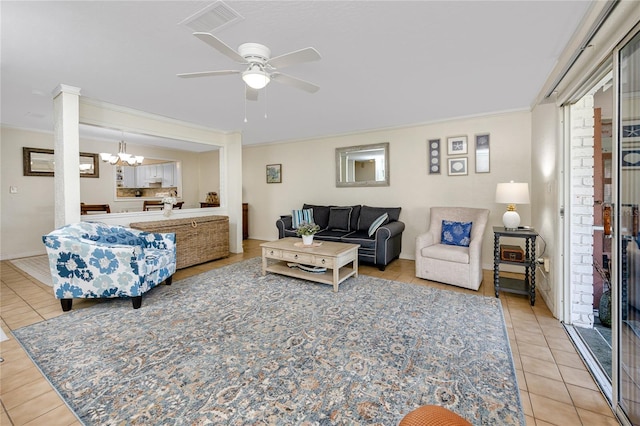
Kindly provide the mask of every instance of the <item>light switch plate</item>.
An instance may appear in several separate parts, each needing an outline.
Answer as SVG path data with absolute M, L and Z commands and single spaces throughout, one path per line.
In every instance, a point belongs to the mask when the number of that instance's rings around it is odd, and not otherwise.
M 10 186 L 10 193 L 13 194 L 17 194 L 18 192 L 18 188 L 15 186 Z

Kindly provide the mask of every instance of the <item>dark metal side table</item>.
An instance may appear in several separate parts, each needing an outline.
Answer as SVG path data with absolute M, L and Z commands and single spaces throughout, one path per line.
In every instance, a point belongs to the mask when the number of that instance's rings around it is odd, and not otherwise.
M 499 291 L 525 295 L 529 295 L 531 307 L 535 305 L 535 268 L 536 264 L 535 243 L 538 233 L 532 228 L 527 229 L 509 230 L 503 227 L 493 226 L 494 238 L 494 288 L 496 298 L 499 298 Z M 500 252 L 500 237 L 520 238 L 525 240 L 524 257 L 522 262 L 501 259 Z M 524 267 L 524 279 L 501 277 L 499 267 L 500 264 L 505 264 Z

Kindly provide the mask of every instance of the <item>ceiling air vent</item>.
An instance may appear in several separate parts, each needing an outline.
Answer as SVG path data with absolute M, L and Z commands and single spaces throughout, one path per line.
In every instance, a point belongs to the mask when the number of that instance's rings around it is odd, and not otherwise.
M 180 25 L 184 25 L 196 32 L 205 32 L 212 33 L 235 22 L 239 21 L 243 19 L 237 12 L 221 1 L 216 1 L 190 16 L 178 24 Z

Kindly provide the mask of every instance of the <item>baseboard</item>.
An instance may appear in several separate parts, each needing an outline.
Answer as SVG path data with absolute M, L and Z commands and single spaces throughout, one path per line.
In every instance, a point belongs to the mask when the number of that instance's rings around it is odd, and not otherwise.
M 6 255 L 4 254 L 0 254 L 0 260 L 10 260 L 28 257 L 38 256 L 47 254 L 45 250 L 41 251 L 31 251 Z

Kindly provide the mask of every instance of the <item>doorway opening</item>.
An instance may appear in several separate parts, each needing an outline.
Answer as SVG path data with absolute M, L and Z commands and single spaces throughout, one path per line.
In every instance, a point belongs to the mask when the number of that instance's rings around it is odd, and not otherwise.
M 571 128 L 571 207 L 570 243 L 571 247 L 571 318 L 569 332 L 607 398 L 611 399 L 612 367 L 613 361 L 611 319 L 611 262 L 612 240 L 611 228 L 612 196 L 612 127 L 614 96 L 612 71 L 608 71 L 580 100 L 570 106 Z

